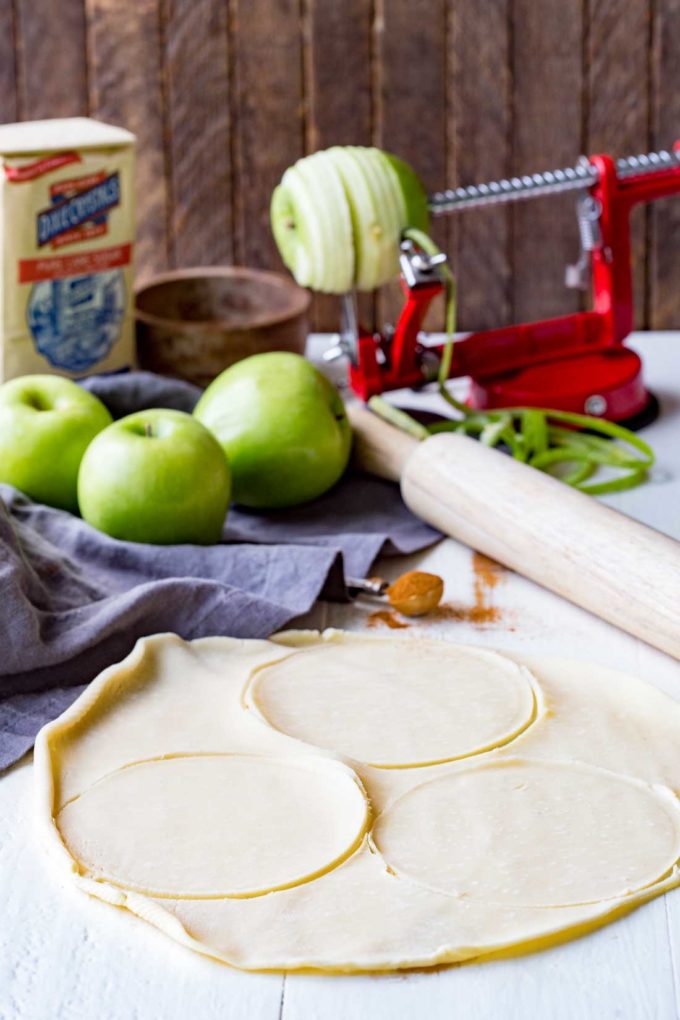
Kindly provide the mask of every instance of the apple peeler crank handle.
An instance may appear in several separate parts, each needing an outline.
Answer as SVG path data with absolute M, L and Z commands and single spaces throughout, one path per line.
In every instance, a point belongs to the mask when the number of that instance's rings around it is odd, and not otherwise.
M 437 192 L 429 196 L 429 207 L 434 216 L 460 210 L 527 199 L 559 193 L 588 189 L 596 184 L 599 177 L 598 170 L 587 157 L 582 157 L 576 166 L 504 179 Z M 661 151 L 621 158 L 616 161 L 616 171 L 619 179 L 680 167 L 680 151 Z

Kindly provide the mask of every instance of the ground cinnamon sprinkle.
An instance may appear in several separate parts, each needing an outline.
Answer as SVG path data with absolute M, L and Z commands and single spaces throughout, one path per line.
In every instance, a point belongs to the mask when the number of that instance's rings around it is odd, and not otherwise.
M 484 605 L 467 607 L 444 604 L 433 611 L 430 618 L 434 621 L 454 620 L 461 622 L 468 622 L 478 625 L 484 625 L 498 622 L 502 616 L 498 607 Z
M 393 610 L 380 610 L 370 614 L 367 621 L 369 628 L 383 625 L 393 629 L 409 628 L 410 624 L 401 619 L 394 610 L 398 610 L 405 615 L 427 615 L 428 620 L 466 622 L 482 627 L 498 623 L 501 619 L 501 610 L 491 603 L 491 593 L 504 577 L 505 567 L 479 552 L 474 552 L 472 562 L 474 577 L 473 588 L 474 604 L 470 606 L 450 604 L 437 604 L 443 592 L 443 581 L 436 575 L 420 572 L 408 572 L 396 580 L 387 591 Z
M 395 612 L 388 610 L 380 610 L 372 613 L 368 616 L 367 621 L 368 626 L 372 628 L 381 624 L 385 625 L 391 629 L 400 629 L 409 628 L 409 624 L 400 620 Z
M 475 551 L 473 554 L 472 564 L 475 577 L 474 589 L 476 602 L 483 601 L 488 590 L 495 588 L 504 575 L 505 569 L 501 564 L 481 553 Z
M 479 626 L 494 624 L 500 621 L 501 615 L 499 608 L 491 604 L 490 595 L 493 590 L 502 579 L 504 574 L 504 568 L 497 562 L 481 553 L 474 551 L 472 561 L 474 579 L 473 590 L 475 603 L 471 606 L 451 606 L 447 605 L 439 607 L 440 619 L 448 619 L 469 622 Z
M 483 626 L 498 623 L 501 619 L 501 612 L 499 608 L 491 604 L 490 595 L 493 590 L 503 578 L 505 571 L 501 564 L 478 552 L 473 552 L 472 564 L 474 577 L 473 591 L 475 603 L 471 606 L 464 606 L 444 604 L 438 607 L 432 615 L 432 620 L 454 620 L 462 622 L 468 622 L 478 626 Z

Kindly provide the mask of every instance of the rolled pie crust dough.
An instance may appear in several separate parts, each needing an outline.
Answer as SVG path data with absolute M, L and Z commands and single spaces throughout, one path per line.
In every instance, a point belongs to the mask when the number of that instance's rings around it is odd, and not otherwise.
M 42 729 L 36 744 L 37 805 L 41 836 L 64 872 L 86 892 L 139 915 L 193 949 L 242 969 L 393 970 L 524 951 L 591 930 L 680 882 L 680 706 L 650 685 L 602 667 L 558 660 L 536 660 L 419 638 L 371 638 L 331 631 L 284 633 L 267 642 L 212 638 L 187 643 L 170 634 L 141 640 L 127 659 L 104 672 L 59 719 Z

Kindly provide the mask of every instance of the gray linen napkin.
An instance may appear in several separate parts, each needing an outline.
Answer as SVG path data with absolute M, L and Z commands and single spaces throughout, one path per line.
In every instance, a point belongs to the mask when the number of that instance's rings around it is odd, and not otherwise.
M 348 576 L 364 576 L 379 553 L 411 553 L 437 540 L 438 533 L 412 516 L 401 501 L 396 485 L 351 473 L 330 492 L 312 504 L 284 512 L 263 514 L 231 509 L 221 545 L 213 546 L 154 546 L 122 542 L 106 537 L 73 515 L 32 502 L 8 485 L 0 486 L 0 770 L 9 766 L 27 752 L 41 726 L 61 713 L 102 669 L 125 656 L 140 636 L 170 630 L 188 639 L 210 635 L 264 638 L 310 608 L 330 581 L 336 590 L 344 569 Z M 116 418 L 143 408 L 162 406 L 191 411 L 200 391 L 191 385 L 140 372 L 88 379 L 83 385 L 100 396 Z

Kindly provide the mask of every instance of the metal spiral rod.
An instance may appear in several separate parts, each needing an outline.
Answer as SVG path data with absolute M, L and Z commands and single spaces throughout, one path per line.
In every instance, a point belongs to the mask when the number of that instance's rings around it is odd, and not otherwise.
M 466 186 L 435 193 L 429 196 L 429 206 L 432 213 L 438 215 L 461 209 L 491 205 L 565 192 L 588 189 L 598 181 L 598 171 L 585 156 L 576 166 L 504 179 L 483 184 Z M 616 163 L 617 176 L 621 178 L 631 177 L 641 173 L 647 173 L 680 167 L 680 153 L 662 150 L 618 159 Z

